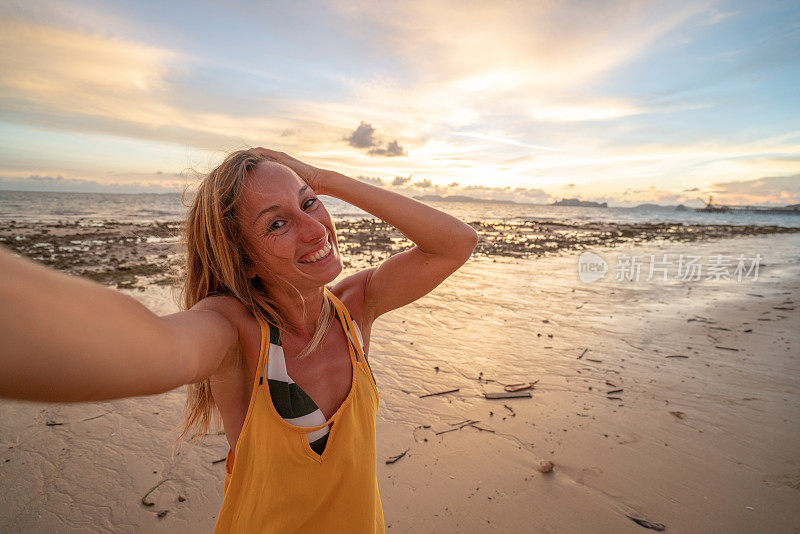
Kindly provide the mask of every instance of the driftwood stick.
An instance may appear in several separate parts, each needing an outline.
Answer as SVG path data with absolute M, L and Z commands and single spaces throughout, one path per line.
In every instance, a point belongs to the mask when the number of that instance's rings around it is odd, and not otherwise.
M 496 392 L 484 393 L 485 399 L 505 399 L 510 398 L 531 397 L 530 391 L 519 391 L 515 392 Z
M 455 424 L 459 426 L 454 427 L 456 428 L 448 429 L 443 431 L 435 432 L 435 435 L 439 435 L 450 432 L 462 429 L 466 426 L 470 426 L 481 421 L 477 420 L 467 420 L 467 421 Z
M 104 412 L 102 414 L 87 418 L 81 420 L 84 421 L 88 421 L 102 417 L 112 412 Z
M 459 388 L 443 391 L 422 395 L 418 398 L 423 398 L 427 397 L 440 395 L 452 393 L 460 391 L 459 390 Z

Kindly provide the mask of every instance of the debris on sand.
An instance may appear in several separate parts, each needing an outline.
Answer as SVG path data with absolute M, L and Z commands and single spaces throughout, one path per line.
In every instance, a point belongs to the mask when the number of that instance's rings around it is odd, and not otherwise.
M 396 462 L 406 455 L 409 450 L 411 449 L 406 449 L 405 451 L 398 455 L 392 457 L 384 462 L 387 464 L 392 464 Z
M 638 524 L 646 528 L 652 529 L 658 531 L 663 531 L 666 529 L 665 525 L 658 523 L 651 522 L 644 519 L 639 518 L 626 514 L 626 518 L 627 517 Z
M 459 430 L 467 426 L 471 426 L 481 421 L 477 420 L 466 420 L 458 423 L 451 423 L 451 426 L 454 426 L 456 428 L 453 428 L 437 432 L 435 432 L 435 435 L 439 435 L 450 432 Z M 479 429 L 482 430 L 484 429 Z
M 516 391 L 514 392 L 496 392 L 484 393 L 484 397 L 487 399 L 505 399 L 512 398 L 531 397 L 530 391 Z
M 459 391 L 459 387 L 454 389 L 432 393 L 421 395 L 420 394 L 419 398 L 423 398 L 433 396 L 442 395 L 457 392 Z
M 526 383 L 521 383 L 509 384 L 504 386 L 504 390 L 507 392 L 512 392 L 521 391 L 525 390 L 532 389 L 537 382 L 538 384 L 538 379 L 537 381 Z
M 539 471 L 542 473 L 549 473 L 553 471 L 553 469 L 554 465 L 552 461 L 548 460 L 540 460 L 539 465 Z
M 669 413 L 679 419 L 684 419 L 686 418 L 686 414 L 684 412 L 678 411 L 670 411 Z
M 147 498 L 150 494 L 164 483 L 171 479 L 164 479 L 148 490 L 148 491 L 141 499 L 142 504 L 149 507 L 154 505 L 154 503 L 152 502 L 147 501 Z
M 109 411 L 95 416 L 83 419 L 82 420 L 83 422 L 93 420 L 104 416 L 111 412 Z

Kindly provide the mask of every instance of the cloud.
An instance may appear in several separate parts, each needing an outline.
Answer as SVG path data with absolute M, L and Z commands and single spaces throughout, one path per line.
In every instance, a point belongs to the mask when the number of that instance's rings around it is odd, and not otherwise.
M 155 45 L 21 20 L 10 17 L 0 17 L 0 69 L 0 119 L 34 127 L 72 132 L 92 132 L 171 143 L 211 150 L 217 150 L 281 140 L 280 149 L 297 152 L 302 145 L 322 143 L 341 130 L 327 121 L 325 114 L 309 117 L 301 102 L 289 99 L 269 98 L 251 88 L 249 95 L 243 87 L 233 97 L 223 78 L 227 73 L 215 71 L 220 78 L 204 79 L 204 72 L 212 68 L 202 60 L 184 53 Z
M 390 157 L 399 156 L 407 156 L 407 154 L 403 148 L 396 140 L 389 142 L 386 148 L 373 148 L 368 151 L 368 155 L 378 155 Z
M 610 2 L 588 8 L 582 2 L 516 3 L 511 10 L 492 4 L 471 4 L 467 10 L 458 2 L 431 2 L 416 0 L 391 6 L 378 6 L 364 0 L 336 4 L 345 18 L 368 42 L 375 55 L 385 54 L 398 59 L 397 76 L 376 76 L 364 81 L 355 80 L 353 86 L 358 102 L 383 120 L 394 120 L 415 128 L 480 124 L 489 116 L 515 116 L 537 121 L 587 121 L 606 120 L 648 112 L 648 107 L 629 98 L 591 96 L 581 89 L 608 79 L 616 69 L 643 56 L 666 35 L 694 17 L 703 14 L 710 1 L 689 4 Z
M 398 176 L 389 184 L 391 189 L 408 196 L 430 195 L 449 196 L 465 196 L 485 200 L 514 201 L 512 202 L 543 204 L 551 201 L 553 197 L 544 191 L 537 188 L 519 187 L 513 188 L 509 186 L 502 187 L 478 185 L 472 185 L 460 186 L 458 182 L 452 182 L 447 185 L 438 185 L 428 178 L 411 183 L 411 176 L 406 177 Z
M 266 30 L 220 44 L 220 57 L 201 41 L 203 27 L 162 37 L 161 26 L 147 24 L 148 15 L 105 8 L 101 2 L 84 7 L 49 9 L 57 4 L 31 4 L 26 20 L 20 20 L 22 8 L 8 8 L 0 21 L 0 124 L 25 125 L 32 140 L 44 129 L 67 133 L 49 137 L 57 153 L 39 157 L 39 145 L 22 138 L 0 155 L 7 174 L 62 175 L 106 179 L 92 168 L 108 168 L 109 154 L 91 140 L 102 139 L 141 149 L 131 138 L 144 139 L 170 155 L 113 164 L 144 171 L 176 160 L 191 147 L 213 151 L 209 159 L 244 145 L 274 146 L 312 164 L 362 176 L 381 176 L 396 187 L 414 187 L 400 175 L 427 176 L 443 192 L 457 184 L 524 185 L 514 198 L 547 199 L 545 192 L 590 196 L 614 195 L 630 184 L 657 183 L 656 191 L 642 190 L 638 195 L 708 194 L 721 179 L 751 181 L 753 176 L 793 175 L 800 172 L 800 139 L 763 139 L 763 133 L 787 127 L 742 114 L 746 122 L 720 133 L 713 113 L 726 105 L 717 88 L 705 95 L 713 107 L 689 117 L 690 103 L 670 106 L 657 96 L 674 82 L 660 66 L 644 84 L 630 81 L 642 64 L 668 66 L 658 61 L 685 60 L 686 46 L 700 32 L 719 31 L 730 19 L 709 0 L 687 4 L 614 0 L 589 8 L 582 2 L 477 3 L 465 8 L 454 1 L 378 5 L 362 0 L 337 0 L 308 12 L 326 19 L 314 36 L 314 56 L 303 56 L 296 44 L 306 37 L 259 20 Z M 754 62 L 793 60 L 785 32 L 766 40 Z M 239 7 L 230 20 L 239 30 L 252 23 L 251 8 Z M 108 137 L 87 135 L 85 155 L 63 141 L 67 134 L 78 139 L 87 133 L 100 132 Z M 196 10 L 197 22 L 206 23 L 218 12 L 206 7 Z M 246 45 L 254 51 L 259 47 L 275 55 L 239 54 Z M 501 196 L 512 192 L 490 187 L 481 194 Z M 275 50 L 298 49 L 288 62 Z M 747 99 L 766 98 L 767 90 L 748 92 Z M 675 114 L 651 123 L 645 114 Z M 344 56 L 344 64 L 327 60 Z M 1 133 L 15 140 L 8 128 Z
M 478 139 L 494 141 L 494 142 L 527 148 L 531 148 L 541 150 L 556 150 L 555 148 L 541 145 L 537 145 L 525 143 L 512 139 L 498 135 L 484 134 L 473 132 L 449 132 L 452 135 L 467 137 Z
M 403 156 L 408 155 L 401 145 L 395 140 L 389 142 L 385 148 L 380 147 L 375 135 L 376 129 L 370 124 L 362 121 L 358 127 L 348 136 L 345 139 L 350 146 L 357 148 L 369 148 L 368 155 L 373 156 L 384 156 L 388 157 Z
M 754 204 L 765 203 L 785 205 L 800 203 L 800 174 L 784 176 L 765 177 L 752 180 L 719 182 L 713 183 L 710 190 L 721 203 L 742 204 Z
M 349 145 L 356 148 L 370 148 L 378 144 L 374 138 L 375 129 L 372 125 L 362 121 L 358 127 L 346 139 Z
M 735 17 L 745 12 L 741 10 L 733 11 L 721 11 L 717 9 L 711 9 L 707 18 L 703 23 L 707 25 L 715 25 L 732 17 Z
M 175 180 L 161 184 L 156 181 L 106 182 L 99 182 L 95 180 L 70 178 L 66 178 L 62 176 L 51 176 L 31 175 L 26 177 L 0 176 L 0 190 L 76 192 L 97 193 L 173 193 L 182 192 L 184 181 Z
M 367 183 L 378 186 L 383 186 L 384 182 L 381 178 L 375 177 L 361 176 L 357 176 L 356 178 L 361 181 Z
M 512 201 L 522 203 L 534 203 L 539 204 L 548 203 L 554 199 L 550 194 L 539 188 L 517 187 L 512 189 L 510 186 L 503 187 L 478 185 L 468 185 L 461 188 L 462 194 L 488 200 Z

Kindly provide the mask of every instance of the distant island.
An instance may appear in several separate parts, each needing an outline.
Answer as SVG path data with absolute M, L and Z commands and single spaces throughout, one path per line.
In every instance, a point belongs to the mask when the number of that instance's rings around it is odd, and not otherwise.
M 577 198 L 567 198 L 547 204 L 540 204 L 507 200 L 488 199 L 472 197 L 464 195 L 453 195 L 445 196 L 428 194 L 430 195 L 414 195 L 414 199 L 425 202 L 462 202 L 479 203 L 502 204 L 522 206 L 549 206 L 582 207 L 608 208 L 607 202 L 584 201 Z M 764 207 L 714 206 L 712 210 L 708 207 L 699 209 L 699 211 L 736 211 L 741 210 L 760 211 L 766 213 L 789 213 L 800 214 L 800 204 L 796 204 L 779 208 L 771 207 Z M 638 210 L 636 209 L 651 210 L 678 211 L 678 212 L 697 211 L 699 208 L 691 208 L 682 204 L 676 205 L 663 205 L 652 203 L 645 203 L 630 207 L 617 206 L 614 208 Z
M 635 206 L 633 209 L 660 209 L 665 210 L 684 211 L 688 211 L 688 208 L 682 204 L 676 206 L 666 205 L 668 206 L 651 203 L 646 203 Z
M 550 205 L 557 206 L 582 207 L 590 207 L 607 208 L 608 206 L 606 202 L 600 203 L 589 201 L 583 201 L 576 198 L 571 198 L 569 199 L 563 199 L 559 201 L 554 202 Z
M 452 195 L 448 196 L 432 195 L 421 195 L 419 196 L 413 196 L 414 199 L 422 201 L 451 202 L 467 202 L 490 203 L 513 204 L 518 204 L 517 202 L 506 200 L 496 200 L 476 198 L 462 195 Z

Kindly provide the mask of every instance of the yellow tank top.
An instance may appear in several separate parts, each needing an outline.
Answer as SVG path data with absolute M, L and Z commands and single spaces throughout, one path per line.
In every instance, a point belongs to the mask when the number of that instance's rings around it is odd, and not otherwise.
M 383 533 L 385 529 L 377 478 L 375 421 L 379 400 L 378 391 L 355 333 L 351 317 L 343 303 L 325 288 L 339 314 L 347 338 L 352 370 L 351 388 L 344 402 L 324 425 L 309 427 L 294 426 L 280 417 L 272 403 L 266 379 L 260 383 L 270 352 L 270 327 L 259 319 L 262 337 L 258 364 L 248 410 L 234 451 L 228 450 L 222 507 L 214 530 L 214 534 L 233 533 L 241 534 L 260 533 Z M 311 449 L 306 433 L 321 429 L 330 424 L 328 440 L 321 456 Z

